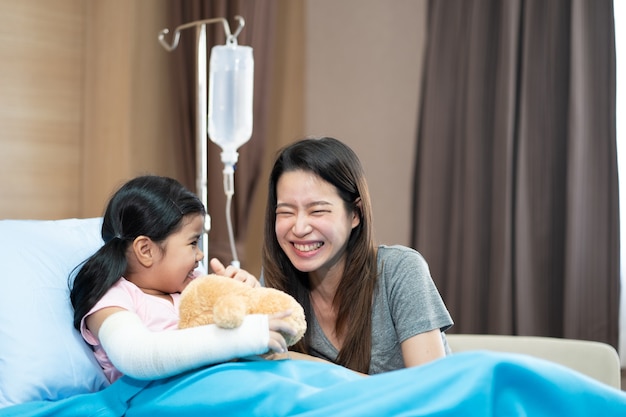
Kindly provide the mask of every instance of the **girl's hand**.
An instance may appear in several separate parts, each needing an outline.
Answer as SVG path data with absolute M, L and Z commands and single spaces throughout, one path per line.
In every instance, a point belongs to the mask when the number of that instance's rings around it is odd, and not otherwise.
M 269 324 L 270 336 L 268 346 L 269 350 L 278 353 L 282 353 L 287 352 L 287 345 L 283 334 L 295 335 L 296 331 L 287 321 L 283 320 L 291 314 L 291 311 L 285 311 L 283 312 L 274 314 L 269 316 Z
M 256 277 L 251 274 L 243 269 L 237 268 L 231 265 L 226 267 L 216 258 L 212 258 L 210 261 L 210 265 L 215 274 L 235 279 L 235 280 L 240 281 L 252 287 L 260 287 L 260 284 Z

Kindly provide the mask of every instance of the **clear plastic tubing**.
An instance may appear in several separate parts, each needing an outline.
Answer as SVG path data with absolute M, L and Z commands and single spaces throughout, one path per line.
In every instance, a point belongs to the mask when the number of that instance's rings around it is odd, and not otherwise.
M 216 45 L 211 49 L 209 81 L 208 120 L 208 134 L 211 140 L 222 149 L 221 158 L 223 163 L 232 167 L 236 164 L 238 158 L 237 149 L 251 138 L 253 124 L 253 98 L 254 64 L 252 47 L 232 44 Z

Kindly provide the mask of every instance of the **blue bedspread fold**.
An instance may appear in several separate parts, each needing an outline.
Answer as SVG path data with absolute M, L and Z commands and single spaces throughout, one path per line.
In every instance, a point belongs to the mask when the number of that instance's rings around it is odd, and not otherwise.
M 86 416 L 99 417 L 127 416 L 138 417 L 226 415 L 231 416 L 297 416 L 301 417 L 356 416 L 553 416 L 626 416 L 626 394 L 565 367 L 529 356 L 478 351 L 455 354 L 420 367 L 401 370 L 364 378 L 342 367 L 316 362 L 290 360 L 276 361 L 244 361 L 221 364 L 156 381 L 139 381 L 125 376 L 101 392 L 76 396 L 56 402 L 33 402 L 0 409 L 0 417 Z

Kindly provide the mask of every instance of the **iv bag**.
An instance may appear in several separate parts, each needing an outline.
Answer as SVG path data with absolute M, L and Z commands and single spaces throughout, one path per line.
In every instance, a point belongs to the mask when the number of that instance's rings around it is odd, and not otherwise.
M 237 149 L 249 140 L 252 133 L 253 115 L 253 93 L 254 61 L 251 47 L 235 45 L 216 45 L 211 49 L 209 81 L 208 120 L 208 134 L 211 140 L 222 148 L 222 163 L 233 165 L 237 162 Z

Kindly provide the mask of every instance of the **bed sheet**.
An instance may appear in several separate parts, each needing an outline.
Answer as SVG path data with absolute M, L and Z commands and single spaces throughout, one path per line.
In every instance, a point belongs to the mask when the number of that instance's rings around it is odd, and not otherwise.
M 292 360 L 272 361 L 239 361 L 212 366 L 165 379 L 153 381 L 141 381 L 125 377 L 99 392 L 79 395 L 56 402 L 33 402 L 0 409 L 0 417 L 84 416 L 103 417 L 123 416 L 136 417 L 223 415 L 234 416 L 298 416 L 302 417 L 395 416 L 566 416 L 571 417 L 595 415 L 622 417 L 626 415 L 626 393 L 596 381 L 584 375 L 550 362 L 524 355 L 477 351 L 452 355 L 420 367 L 400 370 L 369 377 L 363 377 L 341 367 L 317 362 Z

